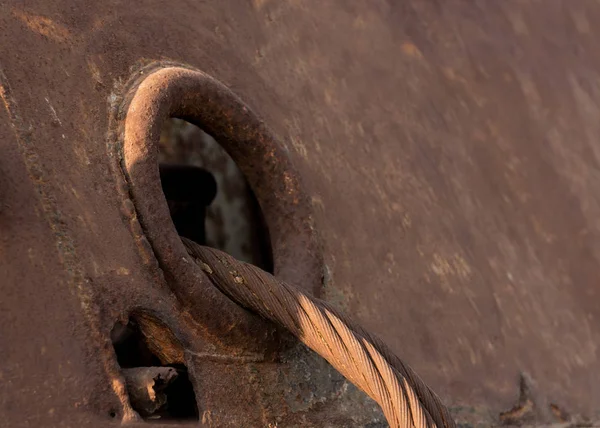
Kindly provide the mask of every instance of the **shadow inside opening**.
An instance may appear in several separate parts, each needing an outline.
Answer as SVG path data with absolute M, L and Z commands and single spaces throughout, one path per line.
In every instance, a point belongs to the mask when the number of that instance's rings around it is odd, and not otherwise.
M 165 422 L 189 421 L 200 420 L 193 385 L 189 377 L 187 367 L 180 363 L 165 363 L 149 348 L 164 346 L 159 342 L 148 344 L 149 336 L 143 334 L 137 320 L 132 316 L 127 324 L 117 323 L 111 333 L 111 337 L 117 360 L 125 379 L 130 403 L 133 409 L 146 421 Z
M 209 246 L 223 251 L 238 259 L 255 265 L 271 273 L 273 272 L 273 261 L 268 230 L 257 200 L 244 176 L 228 153 L 209 135 L 196 126 L 179 119 L 172 118 L 166 121 L 161 131 L 159 159 L 162 188 L 168 203 L 172 220 L 179 234 L 200 244 Z

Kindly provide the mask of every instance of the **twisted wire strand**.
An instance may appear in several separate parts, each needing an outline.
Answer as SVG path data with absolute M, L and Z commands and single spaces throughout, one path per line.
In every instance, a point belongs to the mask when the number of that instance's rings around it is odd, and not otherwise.
M 238 304 L 287 329 L 306 345 L 324 358 L 345 377 L 361 389 L 380 405 L 391 428 L 426 427 L 453 428 L 455 424 L 448 410 L 437 396 L 418 376 L 410 367 L 403 362 L 377 337 L 369 333 L 354 321 L 325 302 L 311 296 L 252 265 L 237 260 L 223 252 L 208 247 L 204 247 L 182 237 L 183 242 L 189 254 L 203 270 L 217 288 Z

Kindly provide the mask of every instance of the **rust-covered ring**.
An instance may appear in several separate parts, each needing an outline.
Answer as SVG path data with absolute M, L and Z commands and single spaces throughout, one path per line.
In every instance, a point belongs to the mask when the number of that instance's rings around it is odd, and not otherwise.
M 171 117 L 181 118 L 196 125 L 215 138 L 230 155 L 242 171 L 258 200 L 270 233 L 275 275 L 316 295 L 321 287 L 323 268 L 322 256 L 313 227 L 310 200 L 302 189 L 299 178 L 284 150 L 264 124 L 239 98 L 220 82 L 200 71 L 178 66 L 156 66 L 145 69 L 142 76 L 132 86 L 126 98 L 123 141 L 123 166 L 139 221 L 170 286 L 178 298 L 200 324 L 232 345 L 258 339 L 264 326 L 256 325 L 262 322 L 239 308 L 215 289 L 188 255 L 171 220 L 167 203 L 161 189 L 158 163 L 159 139 L 164 121 Z M 273 332 L 265 331 L 267 336 Z

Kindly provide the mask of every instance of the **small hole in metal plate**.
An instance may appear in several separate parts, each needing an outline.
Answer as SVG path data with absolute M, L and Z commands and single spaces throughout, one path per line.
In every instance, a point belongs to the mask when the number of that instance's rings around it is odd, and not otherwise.
M 154 340 L 147 334 L 143 334 L 139 322 L 135 317 L 131 317 L 127 324 L 117 323 L 110 334 L 118 363 L 125 378 L 131 406 L 142 418 L 148 421 L 164 422 L 173 421 L 189 421 L 198 420 L 199 416 L 194 389 L 189 377 L 187 368 L 183 363 L 172 361 L 164 361 L 151 349 L 158 349 L 166 345 L 159 340 Z M 153 322 L 154 327 L 163 330 L 167 328 L 158 322 Z M 110 417 L 116 417 L 116 413 L 111 410 Z M 145 316 L 145 322 L 148 323 L 150 318 Z

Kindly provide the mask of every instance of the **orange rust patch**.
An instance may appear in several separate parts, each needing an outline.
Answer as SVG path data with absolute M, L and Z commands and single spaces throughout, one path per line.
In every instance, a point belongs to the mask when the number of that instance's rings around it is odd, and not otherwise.
M 55 22 L 49 18 L 37 15 L 33 15 L 20 11 L 13 10 L 13 15 L 19 19 L 31 30 L 58 43 L 63 43 L 69 40 L 71 37 L 70 31 L 65 27 Z
M 447 79 L 451 81 L 467 85 L 469 82 L 463 77 L 456 73 L 454 69 L 447 67 L 442 68 L 442 72 Z
M 253 0 L 252 3 L 255 9 L 260 10 L 270 1 L 266 0 Z
M 417 58 L 422 58 L 423 56 L 421 52 L 416 45 L 411 42 L 403 42 L 401 46 L 402 52 L 409 56 Z

